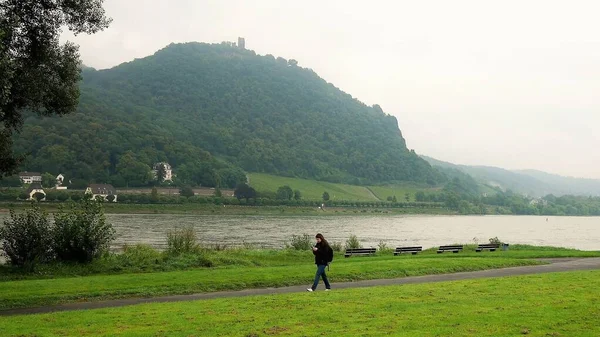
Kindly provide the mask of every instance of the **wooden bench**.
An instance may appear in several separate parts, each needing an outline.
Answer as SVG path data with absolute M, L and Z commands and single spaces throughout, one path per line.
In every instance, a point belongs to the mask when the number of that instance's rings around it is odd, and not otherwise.
M 439 246 L 439 248 L 437 251 L 438 254 L 442 253 L 446 251 L 451 251 L 454 253 L 458 253 L 458 252 L 463 250 L 463 246 L 461 245 L 451 245 L 447 246 Z
M 346 259 L 348 257 L 356 255 L 358 256 L 367 255 L 371 255 L 376 253 L 376 248 L 359 248 L 355 249 L 346 249 L 344 257 L 345 255 Z
M 411 253 L 412 255 L 416 255 L 417 253 L 422 251 L 422 246 L 417 246 L 419 247 L 397 247 L 394 252 L 394 256 L 400 255 L 404 253 Z
M 500 245 L 498 244 L 479 244 L 477 248 L 476 247 L 476 252 L 482 252 L 482 251 L 487 249 L 488 250 L 491 252 L 495 251 L 496 249 L 500 248 Z

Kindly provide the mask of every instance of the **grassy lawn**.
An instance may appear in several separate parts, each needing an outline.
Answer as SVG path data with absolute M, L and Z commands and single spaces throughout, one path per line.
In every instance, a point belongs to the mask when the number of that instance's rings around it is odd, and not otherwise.
M 303 264 L 272 267 L 247 267 L 207 268 L 182 271 L 110 275 L 32 280 L 8 281 L 0 283 L 0 308 L 26 307 L 69 302 L 134 297 L 147 297 L 171 294 L 182 294 L 264 287 L 274 287 L 307 284 L 311 283 L 315 268 L 308 260 Z M 389 278 L 479 270 L 536 264 L 537 262 L 525 259 L 468 257 L 458 258 L 386 258 L 356 258 L 333 264 L 329 278 L 334 282 L 358 280 Z
M 233 250 L 205 250 L 199 253 L 172 258 L 150 249 L 134 249 L 121 254 L 111 255 L 88 265 L 42 265 L 33 273 L 26 273 L 21 270 L 4 266 L 0 268 L 0 309 L 43 305 L 79 301 L 88 301 L 132 297 L 148 297 L 173 294 L 183 294 L 264 287 L 274 287 L 309 284 L 313 276 L 312 254 L 306 251 L 237 249 Z M 468 245 L 460 254 L 436 254 L 434 249 L 425 250 L 422 254 L 395 257 L 389 252 L 370 257 L 343 258 L 341 253 L 337 253 L 329 276 L 333 282 L 400 277 L 470 271 L 537 264 L 532 258 L 573 257 L 599 257 L 600 252 L 584 251 L 552 247 L 538 247 L 518 245 L 511 246 L 511 251 L 474 253 L 475 246 Z M 204 267 L 208 263 L 213 268 Z
M 260 192 L 276 192 L 279 187 L 286 185 L 290 186 L 293 190 L 297 189 L 301 191 L 303 199 L 312 200 L 322 200 L 323 192 L 327 191 L 329 193 L 331 200 L 364 201 L 379 201 L 366 187 L 350 185 L 330 183 L 326 182 L 294 178 L 275 176 L 266 174 L 252 173 L 250 176 L 250 185 Z
M 597 320 L 600 315 L 600 271 L 585 271 L 427 284 L 349 289 L 339 291 L 231 298 L 200 301 L 140 305 L 118 308 L 8 317 L 0 317 L 3 336 L 243 336 L 380 336 L 384 335 L 403 336 L 551 336 L 600 336 L 600 328 Z

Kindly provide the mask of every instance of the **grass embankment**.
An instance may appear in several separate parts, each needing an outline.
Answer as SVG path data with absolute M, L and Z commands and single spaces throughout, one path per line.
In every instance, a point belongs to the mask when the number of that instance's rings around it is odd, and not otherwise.
M 399 202 L 404 202 L 407 200 L 405 198 L 407 193 L 409 196 L 409 201 L 414 203 L 416 193 L 420 191 L 424 192 L 428 194 L 436 194 L 441 192 L 441 188 L 437 188 L 425 187 L 419 186 L 413 183 L 407 183 L 402 185 L 369 186 L 368 188 L 381 200 L 387 200 L 387 198 L 391 196 L 395 196 Z
M 182 294 L 263 287 L 274 287 L 309 284 L 313 276 L 312 254 L 308 252 L 257 250 L 234 250 L 230 251 L 214 251 L 173 260 L 162 260 L 146 257 L 143 262 L 125 259 L 111 262 L 101 261 L 89 267 L 80 266 L 56 268 L 56 274 L 51 274 L 52 266 L 48 266 L 45 275 L 24 275 L 11 273 L 9 268 L 2 268 L 4 279 L 24 277 L 29 279 L 0 282 L 0 308 L 26 307 L 69 302 L 134 297 L 148 297 L 172 294 Z M 459 272 L 528 265 L 539 263 L 528 259 L 537 257 L 600 256 L 600 252 L 583 252 L 574 250 L 545 248 L 540 249 L 524 246 L 508 252 L 482 253 L 469 252 L 439 255 L 432 251 L 426 251 L 422 255 L 393 257 L 390 253 L 378 256 L 346 259 L 337 255 L 329 276 L 333 282 L 401 277 Z M 77 275 L 85 275 L 91 271 L 105 274 L 82 277 L 71 277 Z M 189 268 L 208 263 L 217 267 L 209 268 Z M 135 271 L 147 271 L 144 273 L 131 273 Z M 30 279 L 40 276 L 44 279 Z M 160 272 L 156 270 L 172 270 Z
M 428 193 L 436 193 L 440 191 L 440 188 L 434 188 L 420 185 L 413 183 L 379 186 L 361 186 L 331 183 L 304 179 L 276 176 L 267 174 L 253 173 L 249 175 L 250 179 L 250 183 L 258 192 L 275 192 L 281 186 L 287 185 L 294 189 L 300 190 L 304 199 L 309 200 L 322 200 L 323 192 L 327 191 L 330 195 L 331 200 L 360 201 L 385 201 L 387 198 L 395 195 L 400 203 L 405 201 L 405 194 L 409 194 L 410 201 L 415 201 L 415 196 L 416 192 L 421 191 Z
M 331 200 L 362 201 L 379 201 L 365 186 L 360 186 L 332 183 L 305 179 L 277 176 L 259 173 L 253 173 L 249 175 L 250 185 L 259 192 L 276 192 L 279 187 L 286 185 L 290 186 L 294 190 L 300 190 L 303 198 L 307 200 L 322 200 L 322 196 L 325 191 L 329 193 Z
M 116 308 L 9 317 L 0 317 L 4 336 L 248 336 L 280 335 L 285 336 L 379 336 L 383 335 L 406 336 L 574 336 L 583 337 L 600 335 L 600 325 L 596 324 L 600 313 L 600 271 L 585 271 L 426 284 L 348 289 L 329 292 L 291 294 L 170 303 L 148 304 Z

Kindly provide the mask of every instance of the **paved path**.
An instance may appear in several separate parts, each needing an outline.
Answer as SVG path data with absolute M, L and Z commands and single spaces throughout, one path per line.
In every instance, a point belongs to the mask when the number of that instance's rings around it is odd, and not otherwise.
M 547 273 L 554 272 L 563 272 L 600 269 L 600 258 L 558 258 L 556 259 L 538 259 L 550 264 L 544 265 L 516 267 L 470 272 L 466 272 L 388 279 L 383 279 L 336 283 L 332 283 L 333 290 L 349 288 L 426 283 L 487 278 Z M 276 288 L 250 289 L 238 291 L 227 291 L 186 295 L 167 296 L 148 298 L 134 298 L 106 301 L 73 303 L 51 306 L 13 309 L 0 311 L 0 316 L 5 316 L 79 310 L 115 307 L 146 303 L 173 302 L 232 297 L 240 297 L 256 295 L 264 295 L 305 292 L 307 285 L 303 286 L 296 286 Z M 320 284 L 320 291 L 324 285 Z

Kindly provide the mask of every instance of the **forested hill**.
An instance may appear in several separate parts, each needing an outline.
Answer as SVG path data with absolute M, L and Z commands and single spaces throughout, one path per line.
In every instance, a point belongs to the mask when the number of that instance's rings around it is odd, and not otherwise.
M 242 50 L 228 43 L 219 44 L 188 43 L 170 45 L 151 56 L 129 62 L 107 70 L 84 69 L 81 95 L 78 113 L 60 118 L 28 118 L 23 132 L 16 142 L 16 150 L 32 153 L 23 169 L 54 173 L 63 172 L 72 176 L 99 181 L 137 182 L 142 179 L 135 174 L 157 161 L 167 161 L 172 164 L 179 177 L 208 185 L 217 180 L 215 170 L 234 166 L 248 171 L 350 183 L 373 183 L 395 181 L 441 182 L 445 178 L 413 152 L 407 149 L 395 117 L 388 115 L 378 106 L 369 107 L 323 80 L 312 70 L 298 66 L 296 61 L 257 55 L 252 50 Z

